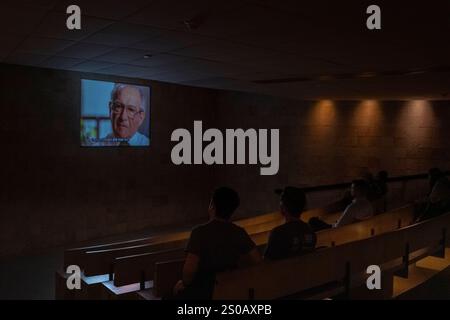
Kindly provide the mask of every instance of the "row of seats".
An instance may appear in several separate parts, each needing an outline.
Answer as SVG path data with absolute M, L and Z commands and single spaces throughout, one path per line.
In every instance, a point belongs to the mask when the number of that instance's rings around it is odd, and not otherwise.
M 163 261 L 170 257 L 180 257 L 184 255 L 184 248 L 189 238 L 190 231 L 183 231 L 181 232 L 166 234 L 150 237 L 119 242 L 96 245 L 73 248 L 69 249 L 64 252 L 64 270 L 57 271 L 57 290 L 60 298 L 66 298 L 74 296 L 78 292 L 68 292 L 65 288 L 65 278 L 68 276 L 63 272 L 69 265 L 77 265 L 81 267 L 84 273 L 83 282 L 89 287 L 94 287 L 106 281 L 112 280 L 116 260 L 129 257 L 137 257 L 141 255 L 151 254 L 158 261 Z M 250 235 L 256 239 L 260 239 L 264 233 L 267 238 L 267 233 L 275 227 L 283 223 L 283 219 L 279 213 L 275 212 L 236 221 L 235 223 L 243 227 Z M 330 213 L 321 208 L 316 208 L 305 212 L 305 217 L 312 217 L 321 216 L 330 221 L 335 220 L 340 213 Z
M 173 233 L 119 242 L 73 248 L 65 251 L 64 267 L 74 264 L 81 266 L 84 271 L 83 284 L 83 290 L 69 292 L 65 287 L 66 275 L 61 271 L 57 273 L 57 291 L 59 298 L 92 298 L 96 299 L 111 298 L 136 298 L 137 292 L 141 298 L 158 299 L 166 295 L 171 291 L 176 280 L 180 278 L 184 255 L 184 248 L 189 237 L 191 231 L 184 231 Z M 364 239 L 375 238 L 387 232 L 400 231 L 404 227 L 410 225 L 414 220 L 414 209 L 411 205 L 376 216 L 369 220 L 334 229 L 328 229 L 317 233 L 317 246 L 332 248 Z M 275 227 L 283 223 L 282 217 L 276 212 L 234 222 L 244 228 L 258 247 L 262 248 L 266 245 L 270 231 Z M 336 208 L 335 204 L 326 207 L 307 211 L 301 217 L 306 220 L 315 217 L 322 217 L 324 221 L 333 222 L 340 216 L 340 212 L 329 213 L 329 208 Z M 216 299 L 222 297 L 221 285 L 214 290 Z M 251 298 L 254 294 L 254 287 L 248 287 L 252 294 L 245 298 Z M 219 274 L 218 279 L 223 276 Z

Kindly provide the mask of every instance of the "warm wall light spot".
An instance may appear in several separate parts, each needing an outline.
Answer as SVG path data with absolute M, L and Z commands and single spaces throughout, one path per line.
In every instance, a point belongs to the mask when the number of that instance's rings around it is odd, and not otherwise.
M 407 112 L 409 116 L 414 117 L 434 117 L 434 113 L 431 105 L 429 101 L 425 100 L 411 100 L 406 103 L 406 107 L 405 112 Z
M 337 115 L 335 103 L 331 100 L 320 100 L 312 106 L 311 110 L 308 117 L 308 127 L 310 128 L 309 133 L 310 135 L 315 137 L 315 141 L 320 144 L 326 144 L 330 142 L 334 134 L 334 130 L 335 128 Z
M 397 136 L 403 138 L 403 140 L 408 146 L 417 148 L 418 147 L 426 147 L 433 137 L 433 128 L 436 124 L 437 120 L 435 116 L 433 108 L 430 102 L 426 100 L 412 100 L 406 102 L 403 106 L 399 115 L 397 126 Z
M 314 125 L 325 126 L 334 124 L 335 119 L 336 115 L 335 103 L 331 100 L 321 100 L 314 105 L 310 116 L 311 124 Z
M 376 100 L 364 100 L 359 103 L 356 107 L 352 123 L 355 126 L 360 126 L 381 127 L 383 120 L 383 114 L 382 109 L 380 103 Z

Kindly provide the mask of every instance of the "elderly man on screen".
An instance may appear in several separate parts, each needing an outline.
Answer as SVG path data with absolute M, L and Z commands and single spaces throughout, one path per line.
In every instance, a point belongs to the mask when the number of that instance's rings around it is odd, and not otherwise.
M 109 104 L 109 109 L 111 121 L 112 129 L 113 132 L 100 140 L 100 144 L 104 146 L 149 146 L 149 139 L 138 131 L 145 118 L 145 106 L 144 108 L 145 99 L 144 94 L 140 88 L 136 86 L 124 84 L 115 84 L 115 85 L 111 93 L 111 100 Z

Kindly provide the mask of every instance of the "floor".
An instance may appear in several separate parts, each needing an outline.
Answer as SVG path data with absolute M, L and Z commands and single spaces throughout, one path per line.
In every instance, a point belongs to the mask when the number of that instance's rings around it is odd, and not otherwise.
M 0 300 L 53 300 L 55 297 L 55 271 L 62 268 L 63 262 L 63 248 L 55 248 L 43 254 L 38 255 L 14 258 L 4 261 L 0 261 Z M 103 243 L 113 241 L 120 241 L 132 238 L 139 238 L 168 232 L 179 231 L 192 228 L 193 226 L 206 221 L 200 220 L 187 225 L 179 226 L 168 226 L 137 231 L 132 234 L 119 235 L 97 240 L 96 243 Z
M 401 295 L 398 299 L 401 300 L 450 300 L 450 266 L 444 270 L 424 283 L 413 289 Z
M 58 249 L 42 255 L 16 258 L 12 260 L 0 263 L 0 300 L 53 300 L 55 295 L 54 290 L 54 284 L 55 270 L 61 266 L 62 260 L 62 249 Z
M 0 300 L 53 300 L 55 296 L 54 288 L 55 286 L 55 271 L 62 267 L 63 257 L 63 248 L 57 248 L 43 254 L 32 256 L 22 257 L 0 262 Z M 415 289 L 402 295 L 397 299 L 446 299 L 450 299 L 450 266 Z M 159 233 L 167 230 L 156 230 L 137 233 L 133 236 L 137 237 Z M 108 238 L 108 240 L 120 240 L 120 237 L 116 238 Z M 101 240 L 106 242 L 106 239 Z

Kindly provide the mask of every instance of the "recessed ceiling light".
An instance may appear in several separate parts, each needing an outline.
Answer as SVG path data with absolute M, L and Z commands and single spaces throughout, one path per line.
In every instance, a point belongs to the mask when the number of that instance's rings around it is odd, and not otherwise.
M 152 54 L 146 54 L 142 57 L 145 59 L 148 59 L 152 57 Z
M 426 70 L 418 69 L 414 70 L 411 70 L 405 73 L 405 75 L 412 75 L 421 74 L 426 72 Z
M 317 79 L 320 81 L 327 81 L 335 79 L 335 77 L 331 75 L 321 75 L 323 76 L 319 76 Z
M 374 72 L 365 72 L 360 74 L 356 77 L 362 78 L 366 78 L 375 77 L 377 74 Z

